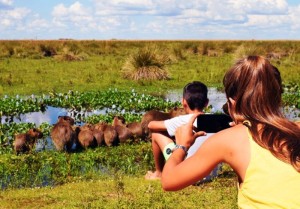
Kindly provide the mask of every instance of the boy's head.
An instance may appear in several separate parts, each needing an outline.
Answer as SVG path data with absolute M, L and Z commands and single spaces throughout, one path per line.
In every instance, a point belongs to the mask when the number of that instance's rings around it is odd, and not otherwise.
M 196 109 L 202 111 L 204 107 L 206 107 L 208 103 L 207 93 L 208 91 L 207 86 L 201 82 L 197 81 L 192 81 L 194 82 L 189 83 L 184 87 L 183 92 L 183 101 L 185 100 L 188 106 L 191 110 L 195 110 Z

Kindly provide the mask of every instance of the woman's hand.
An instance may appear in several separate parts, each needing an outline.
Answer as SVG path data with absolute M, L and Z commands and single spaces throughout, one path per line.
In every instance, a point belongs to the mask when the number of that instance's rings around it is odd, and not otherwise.
M 207 134 L 203 131 L 196 132 L 193 130 L 196 130 L 193 124 L 198 115 L 202 114 L 200 113 L 198 114 L 194 114 L 190 119 L 188 123 L 177 128 L 175 134 L 176 145 L 177 144 L 182 145 L 188 148 L 188 149 L 194 144 L 195 140 L 197 137 L 206 135 Z M 201 129 L 201 127 L 197 127 L 200 129 Z

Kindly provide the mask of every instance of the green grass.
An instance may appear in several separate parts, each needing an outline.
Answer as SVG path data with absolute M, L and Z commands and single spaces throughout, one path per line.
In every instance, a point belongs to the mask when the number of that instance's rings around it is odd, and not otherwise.
M 198 186 L 191 186 L 177 192 L 163 192 L 159 181 L 150 181 L 144 180 L 143 176 L 139 177 L 119 176 L 118 175 L 99 179 L 84 181 L 79 181 L 62 185 L 55 187 L 9 190 L 0 192 L 1 208 L 5 209 L 36 208 L 134 208 L 170 208 L 174 209 L 189 208 L 215 208 L 237 208 L 236 200 L 237 192 L 235 177 L 223 175 L 212 182 L 204 183 Z

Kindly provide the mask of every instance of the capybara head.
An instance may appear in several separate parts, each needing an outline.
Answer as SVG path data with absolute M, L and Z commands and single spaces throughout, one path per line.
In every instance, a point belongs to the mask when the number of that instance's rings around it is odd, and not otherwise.
M 183 115 L 187 114 L 185 110 L 183 109 L 185 108 L 173 107 L 175 108 L 171 109 L 169 113 L 170 113 L 171 118 L 181 115 Z
M 31 138 L 42 138 L 43 137 L 43 133 L 39 130 L 35 128 L 31 128 L 33 129 L 29 129 L 27 132 L 27 135 Z
M 112 126 L 113 124 L 113 126 L 120 125 L 122 126 L 125 125 L 125 118 L 122 116 L 115 116 L 113 120 Z
M 106 127 L 108 124 L 104 122 L 100 122 L 94 125 L 94 129 L 101 130 L 99 131 L 104 131 Z
M 59 116 L 58 118 L 58 122 L 66 122 L 70 124 L 70 125 L 74 125 L 75 122 L 74 119 L 69 116 Z
M 80 130 L 83 130 L 81 131 L 86 130 L 91 130 L 91 132 L 94 128 L 94 125 L 89 123 L 85 123 L 84 125 L 80 127 Z

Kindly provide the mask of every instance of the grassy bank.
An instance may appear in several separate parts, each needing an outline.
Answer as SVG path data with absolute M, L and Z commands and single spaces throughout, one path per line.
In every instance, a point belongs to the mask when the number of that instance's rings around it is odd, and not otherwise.
M 230 167 L 225 164 L 220 172 L 219 177 L 210 182 L 204 182 L 177 192 L 163 192 L 159 181 L 150 181 L 144 179 L 144 175 L 148 169 L 153 169 L 153 159 L 151 153 L 151 147 L 150 143 L 144 143 L 140 145 L 127 145 L 111 148 L 105 147 L 83 152 L 69 154 L 53 151 L 22 155 L 17 156 L 13 155 L 0 155 L 0 170 L 2 191 L 0 193 L 1 208 L 5 209 L 24 208 L 92 208 L 173 208 L 236 208 L 237 189 L 236 186 L 236 176 Z
M 74 182 L 55 187 L 36 188 L 30 189 L 9 190 L 4 192 L 0 192 L 1 209 L 38 208 L 104 208 L 110 209 L 117 208 L 168 208 L 172 209 L 191 208 L 214 208 L 237 208 L 236 201 L 237 192 L 235 178 L 229 175 L 220 176 L 217 180 L 197 186 L 191 186 L 183 190 L 176 192 L 164 192 L 161 188 L 160 181 L 147 181 L 140 177 L 131 177 L 122 175 L 120 176 L 117 175 L 100 179 Z

